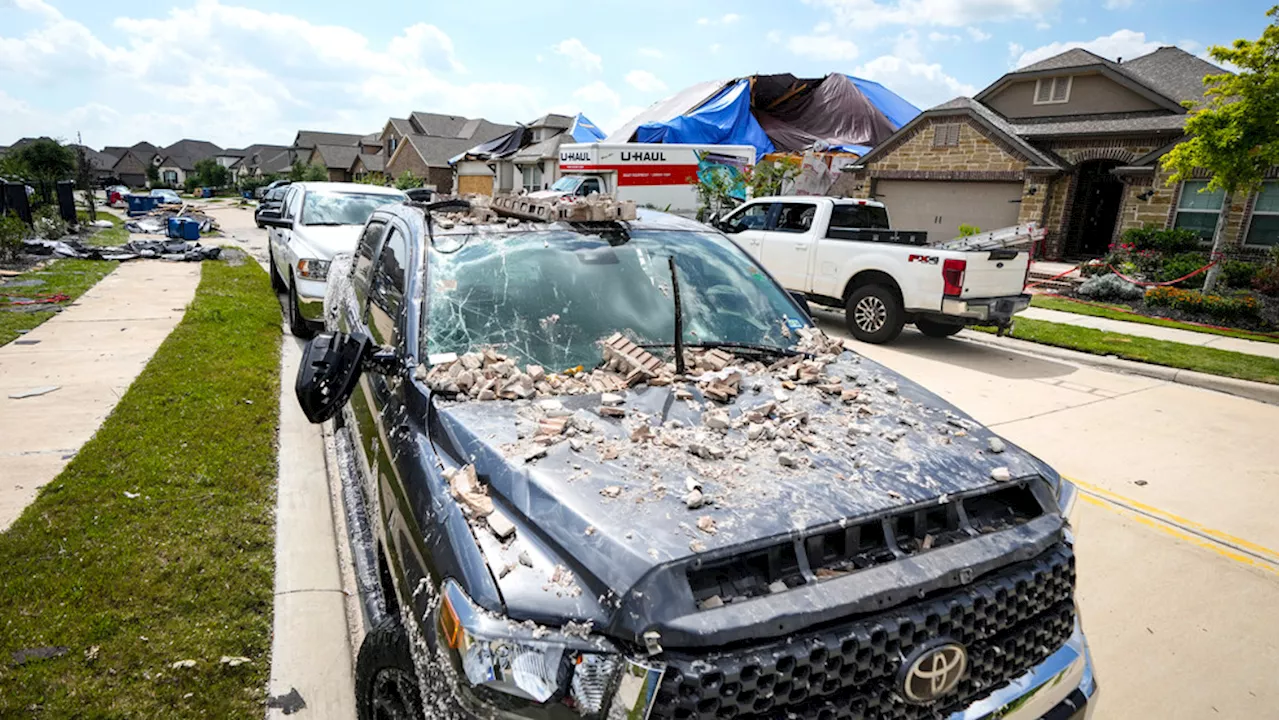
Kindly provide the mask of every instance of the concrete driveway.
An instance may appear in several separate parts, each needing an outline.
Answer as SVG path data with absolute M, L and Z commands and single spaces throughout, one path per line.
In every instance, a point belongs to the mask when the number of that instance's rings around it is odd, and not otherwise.
M 909 328 L 890 346 L 857 345 L 861 353 L 898 371 L 961 407 L 997 432 L 1045 460 L 1089 491 L 1076 506 L 1078 598 L 1100 678 L 1099 718 L 1275 717 L 1277 710 L 1277 600 L 1276 547 L 1278 514 L 1276 433 L 1280 409 L 1254 401 L 1153 379 L 1108 372 L 953 339 L 931 340 Z M 842 313 L 814 310 L 826 331 L 847 338 Z

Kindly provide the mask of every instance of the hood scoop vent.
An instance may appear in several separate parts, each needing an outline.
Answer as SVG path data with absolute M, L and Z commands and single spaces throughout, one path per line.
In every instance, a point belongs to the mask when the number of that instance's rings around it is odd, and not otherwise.
M 917 506 L 855 524 L 820 529 L 805 536 L 732 557 L 704 562 L 699 560 L 690 564 L 686 575 L 698 609 L 710 609 L 849 574 L 973 538 L 1017 527 L 1043 515 L 1046 510 L 1027 481 L 999 489 L 922 507 Z

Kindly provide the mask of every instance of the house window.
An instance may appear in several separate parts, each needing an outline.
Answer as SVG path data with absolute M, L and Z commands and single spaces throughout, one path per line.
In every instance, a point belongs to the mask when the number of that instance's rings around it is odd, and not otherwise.
M 167 170 L 163 172 L 162 177 L 163 182 L 171 186 L 175 186 L 178 184 L 177 171 Z
M 394 136 L 388 139 L 388 157 L 393 153 L 394 153 L 397 147 L 397 140 Z
M 934 125 L 933 147 L 954 147 L 959 145 L 959 138 L 960 124 L 952 123 L 954 124 L 942 124 Z
M 1280 185 L 1275 181 L 1266 181 L 1255 199 L 1248 230 L 1245 240 L 1246 245 L 1265 246 L 1272 246 L 1277 245 L 1278 234 L 1280 234 Z
M 540 165 L 532 165 L 530 166 L 521 166 L 522 184 L 524 190 L 531 192 L 542 190 L 542 174 Z
M 1211 240 L 1221 211 L 1224 195 L 1222 190 L 1210 191 L 1204 190 L 1208 184 L 1207 180 L 1184 181 L 1179 197 L 1174 227 L 1196 231 L 1206 242 Z
M 1064 77 L 1042 78 L 1037 80 L 1034 100 L 1034 104 L 1059 104 L 1068 102 L 1071 86 L 1071 76 Z

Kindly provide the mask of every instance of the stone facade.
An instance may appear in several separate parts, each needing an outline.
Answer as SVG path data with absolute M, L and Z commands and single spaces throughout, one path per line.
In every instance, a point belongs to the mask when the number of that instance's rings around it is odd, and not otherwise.
M 934 171 L 993 172 L 1020 173 L 1027 165 L 1026 161 L 1012 153 L 1004 143 L 997 143 L 982 129 L 964 117 L 944 118 L 933 119 L 920 125 L 916 132 L 901 140 L 888 156 L 876 162 L 872 172 L 873 176 L 898 175 L 892 171 Z M 959 124 L 959 140 L 955 146 L 934 147 L 935 126 Z M 918 179 L 943 179 L 922 177 Z

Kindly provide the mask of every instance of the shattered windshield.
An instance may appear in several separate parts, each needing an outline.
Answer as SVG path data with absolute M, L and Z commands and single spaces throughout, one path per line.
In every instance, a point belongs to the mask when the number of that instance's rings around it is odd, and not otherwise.
M 560 192 L 573 192 L 582 181 L 582 177 L 564 176 L 557 180 L 549 189 Z
M 402 195 L 386 194 L 360 194 L 314 191 L 306 193 L 300 222 L 304 225 L 364 225 L 374 210 L 383 205 L 400 202 L 406 198 Z
M 668 257 L 677 257 L 685 343 L 741 343 L 788 349 L 796 343 L 789 329 L 808 325 L 788 296 L 725 237 L 713 233 L 649 230 L 607 237 L 563 230 L 475 236 L 454 252 L 430 251 L 428 265 L 427 321 L 424 335 L 427 354 L 462 353 L 487 347 L 552 370 L 596 367 L 601 361 L 600 341 L 619 331 L 641 345 L 671 345 L 674 341 L 674 307 Z

